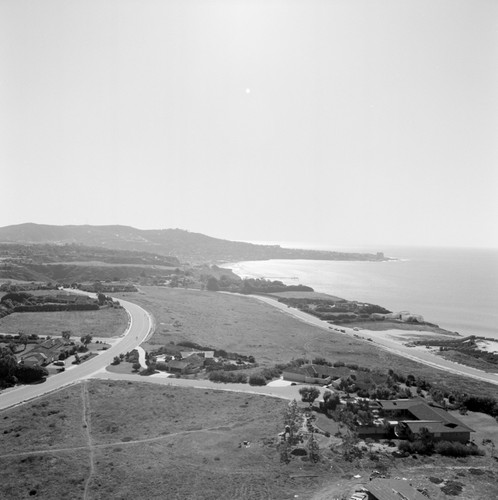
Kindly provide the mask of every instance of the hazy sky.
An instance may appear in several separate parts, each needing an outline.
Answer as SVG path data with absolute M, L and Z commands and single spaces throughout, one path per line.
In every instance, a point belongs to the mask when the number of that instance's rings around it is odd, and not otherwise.
M 55 224 L 121 224 L 144 228 L 176 227 L 232 239 L 317 242 L 333 245 L 404 244 L 498 246 L 498 2 L 494 0 L 260 0 L 169 0 L 0 0 L 0 226 L 28 222 Z

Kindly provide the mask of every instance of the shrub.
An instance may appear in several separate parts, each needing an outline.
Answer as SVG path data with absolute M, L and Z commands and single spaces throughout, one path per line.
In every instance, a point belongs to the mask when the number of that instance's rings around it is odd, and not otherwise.
M 274 368 L 264 368 L 261 372 L 260 374 L 267 380 L 271 380 L 275 378 L 279 378 L 280 376 L 280 372 L 276 367 Z
M 213 382 L 224 383 L 247 383 L 247 375 L 243 373 L 237 373 L 232 371 L 228 372 L 221 370 L 216 370 L 209 373 L 209 380 Z
M 46 368 L 39 366 L 29 366 L 19 365 L 17 369 L 15 374 L 18 380 L 23 383 L 30 383 L 40 381 L 48 376 L 48 372 Z
M 265 386 L 267 381 L 265 377 L 263 375 L 259 374 L 254 374 L 249 377 L 249 384 L 252 386 Z
M 333 363 L 333 367 L 339 368 L 337 367 L 344 367 L 345 365 L 346 364 L 342 361 L 337 361 Z
M 435 444 L 435 452 L 445 456 L 458 457 L 464 457 L 472 455 L 483 455 L 483 452 L 476 447 L 478 446 L 468 446 L 462 443 L 456 442 L 440 441 Z

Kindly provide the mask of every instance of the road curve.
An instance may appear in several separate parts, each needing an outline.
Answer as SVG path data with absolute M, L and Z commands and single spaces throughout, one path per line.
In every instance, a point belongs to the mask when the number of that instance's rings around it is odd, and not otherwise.
M 26 385 L 3 391 L 0 395 L 0 409 L 4 409 L 33 399 L 77 382 L 82 379 L 87 378 L 110 364 L 115 356 L 134 349 L 147 338 L 151 332 L 152 318 L 143 308 L 133 303 L 119 299 L 120 303 L 126 310 L 130 318 L 128 328 L 120 338 L 107 350 L 77 366 L 71 367 L 64 372 L 48 377 L 44 383 L 32 385 Z

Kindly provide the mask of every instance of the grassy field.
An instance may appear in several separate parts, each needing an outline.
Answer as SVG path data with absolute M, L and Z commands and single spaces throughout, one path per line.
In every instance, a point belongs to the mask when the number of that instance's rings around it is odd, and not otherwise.
M 14 500 L 32 497 L 49 500 L 66 499 L 187 499 L 210 500 L 287 499 L 294 498 L 320 500 L 340 498 L 358 482 L 366 481 L 373 470 L 383 466 L 388 467 L 390 477 L 407 477 L 415 486 L 427 489 L 431 498 L 448 499 L 433 480 L 436 476 L 441 482 L 458 479 L 465 487 L 458 499 L 497 498 L 498 488 L 495 479 L 498 467 L 488 456 L 464 460 L 436 457 L 396 460 L 389 454 L 381 454 L 377 462 L 364 458 L 353 463 L 343 461 L 337 439 L 319 436 L 321 459 L 316 466 L 295 456 L 289 465 L 281 463 L 276 445 L 283 426 L 282 413 L 288 402 L 269 397 L 212 390 L 190 389 L 137 382 L 88 381 L 12 409 L 0 412 L 0 433 L 3 439 L 0 454 L 0 497 Z M 469 425 L 485 423 L 492 432 L 492 425 L 477 414 L 468 414 Z
M 296 483 L 288 479 L 289 472 L 299 472 L 299 467 L 284 468 L 274 446 L 277 435 L 282 429 L 281 413 L 287 402 L 278 399 L 245 394 L 157 386 L 145 383 L 91 381 L 64 390 L 31 403 L 0 413 L 0 432 L 3 436 L 0 454 L 0 497 L 12 499 L 28 498 L 33 490 L 42 499 L 83 498 L 88 478 L 88 498 L 207 499 L 289 498 L 295 493 L 304 499 L 307 490 L 317 484 L 315 478 Z M 243 441 L 249 441 L 249 447 L 238 445 Z
M 71 330 L 72 336 L 78 338 L 83 335 L 90 334 L 96 337 L 112 337 L 121 335 L 126 329 L 128 322 L 128 316 L 124 309 L 105 308 L 94 311 L 70 311 L 15 313 L 0 319 L 0 333 L 16 334 L 21 331 L 27 334 L 50 335 L 60 335 L 65 330 Z
M 384 351 L 374 345 L 354 338 L 318 328 L 297 320 L 275 308 L 249 297 L 214 292 L 156 287 L 142 287 L 142 294 L 125 294 L 125 298 L 138 303 L 153 314 L 157 323 L 156 332 L 145 347 L 151 349 L 168 343 L 186 340 L 247 355 L 253 355 L 261 365 L 270 366 L 301 357 L 313 358 L 319 356 L 324 357 L 333 362 L 338 360 L 385 371 L 391 367 L 404 375 L 413 374 L 450 389 L 457 387 L 466 392 L 498 397 L 498 387 L 441 371 Z

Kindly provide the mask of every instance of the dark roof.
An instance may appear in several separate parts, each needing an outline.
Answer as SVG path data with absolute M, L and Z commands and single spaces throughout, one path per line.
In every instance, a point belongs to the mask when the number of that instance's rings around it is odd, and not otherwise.
M 182 358 L 182 362 L 186 363 L 186 365 L 202 366 L 204 363 L 204 358 L 196 354 L 192 354 L 194 355 L 191 355 L 186 358 Z
M 389 411 L 392 410 L 402 410 L 407 409 L 409 410 L 416 405 L 422 404 L 427 405 L 419 398 L 415 398 L 411 399 L 407 399 L 387 400 L 377 400 L 382 409 Z
M 429 405 L 419 398 L 400 400 L 379 400 L 378 403 L 384 410 L 407 410 L 412 414 L 415 420 L 411 421 L 413 424 L 410 428 L 416 433 L 422 427 L 429 427 L 428 423 L 430 423 L 430 429 L 434 432 L 448 432 L 451 430 L 455 432 L 474 432 L 474 430 L 467 426 L 457 418 L 441 408 Z M 424 421 L 426 425 L 419 426 L 416 421 Z
M 373 480 L 363 485 L 363 487 L 369 491 L 377 500 L 399 500 L 403 499 L 408 500 L 427 500 L 424 496 L 409 484 L 408 481 L 391 479 L 373 479 Z
M 459 425 L 452 423 L 447 423 L 440 421 L 431 421 L 418 420 L 414 421 L 404 421 L 403 424 L 407 426 L 412 433 L 419 433 L 425 427 L 429 432 L 434 433 L 441 433 L 470 432 L 473 430 L 468 427 L 464 425 Z
M 169 362 L 168 366 L 169 368 L 184 369 L 189 366 L 189 363 L 184 361 L 174 360 L 176 361 L 173 361 Z

